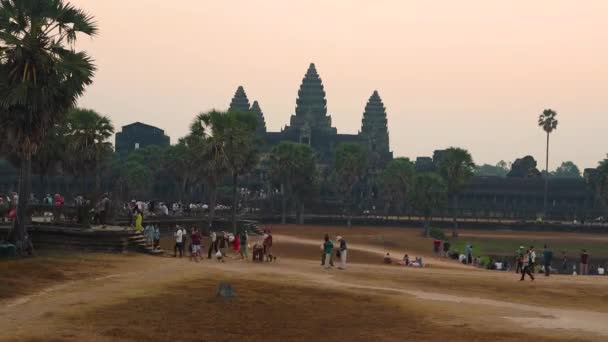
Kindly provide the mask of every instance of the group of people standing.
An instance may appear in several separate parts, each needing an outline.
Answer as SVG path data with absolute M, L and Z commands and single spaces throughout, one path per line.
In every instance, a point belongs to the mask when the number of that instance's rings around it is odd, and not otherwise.
M 209 246 L 207 250 L 207 259 L 215 258 L 219 261 L 224 262 L 224 258 L 228 256 L 227 249 L 232 248 L 235 258 L 243 260 L 249 259 L 248 247 L 249 236 L 246 229 L 241 229 L 237 234 L 233 234 L 223 231 L 219 232 L 211 231 L 209 235 Z M 204 247 L 202 243 L 203 237 L 201 232 L 196 227 L 192 227 L 190 235 L 184 227 L 177 226 L 174 235 L 175 242 L 174 249 L 174 257 L 183 257 L 186 253 L 186 246 L 189 246 L 190 258 L 197 262 L 203 258 L 203 251 Z M 272 254 L 272 235 L 269 229 L 265 229 L 263 237 L 264 255 L 267 261 L 276 259 Z
M 324 238 L 324 242 L 321 246 L 321 250 L 323 251 L 321 262 L 321 265 L 328 269 L 334 266 L 333 257 L 335 249 L 335 253 L 336 257 L 340 259 L 340 264 L 337 269 L 345 270 L 346 266 L 348 251 L 347 243 L 345 239 L 341 236 L 337 236 L 336 239 L 338 246 L 336 249 L 328 234 L 326 234 Z

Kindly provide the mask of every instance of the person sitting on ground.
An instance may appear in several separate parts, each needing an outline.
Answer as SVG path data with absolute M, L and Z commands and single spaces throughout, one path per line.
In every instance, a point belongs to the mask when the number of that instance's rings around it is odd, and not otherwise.
M 383 261 L 385 265 L 386 264 L 391 264 L 392 262 L 392 258 L 390 257 L 390 253 L 386 253 L 386 254 Z
M 450 254 L 449 253 L 451 245 L 449 241 L 449 240 L 446 239 L 443 243 L 443 256 L 446 257 Z

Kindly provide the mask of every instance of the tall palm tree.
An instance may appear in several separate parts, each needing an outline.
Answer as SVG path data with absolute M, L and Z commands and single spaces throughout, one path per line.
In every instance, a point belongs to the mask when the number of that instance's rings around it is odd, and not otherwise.
M 204 141 L 203 147 L 199 149 L 200 158 L 199 171 L 206 184 L 209 210 L 208 217 L 208 227 L 211 227 L 214 219 L 217 200 L 217 194 L 219 185 L 227 171 L 226 159 L 224 155 L 224 149 L 220 137 L 214 137 L 212 133 L 205 123 L 211 121 L 210 116 L 215 115 L 210 113 L 201 113 L 196 116 L 190 127 L 190 135 L 198 137 Z
M 298 223 L 303 224 L 303 212 L 304 202 L 314 193 L 316 184 L 318 179 L 317 174 L 315 155 L 310 145 L 291 142 L 282 142 L 273 148 L 270 155 L 269 160 L 270 173 L 272 178 L 281 185 L 282 193 L 282 213 L 281 220 L 282 224 L 286 224 L 286 217 L 287 199 L 290 198 L 294 200 L 298 210 Z
M 90 57 L 84 52 L 75 50 L 74 45 L 80 32 L 91 37 L 97 33 L 97 27 L 92 16 L 62 0 L 0 0 L 0 121 L 4 127 L 11 150 L 21 157 L 18 213 L 13 234 L 13 238 L 21 250 L 26 233 L 25 224 L 26 212 L 31 189 L 31 160 L 50 127 L 61 120 L 83 92 L 86 86 L 92 83 L 95 67 Z
M 109 158 L 112 152 L 111 143 L 107 140 L 114 134 L 114 128 L 109 118 L 101 115 L 92 110 L 86 109 L 74 108 L 68 112 L 65 128 L 66 134 L 68 157 L 68 161 L 81 179 L 82 183 L 82 191 L 86 193 L 86 179 L 89 172 L 95 172 L 95 191 L 99 191 L 100 183 L 100 178 L 99 167 L 104 160 Z
M 354 204 L 356 187 L 361 184 L 365 176 L 367 169 L 367 160 L 365 151 L 361 145 L 354 143 L 342 143 L 336 148 L 335 155 L 334 176 L 338 192 L 341 194 L 347 216 L 347 226 L 351 228 L 351 218 Z
M 548 183 L 549 173 L 548 169 L 549 161 L 549 142 L 550 134 L 556 129 L 558 124 L 558 120 L 556 119 L 557 113 L 550 109 L 545 109 L 539 117 L 538 121 L 538 125 L 546 132 L 546 165 L 544 178 L 545 178 L 544 190 L 543 211 L 543 218 L 546 217 L 547 211 L 548 189 Z
M 396 158 L 387 164 L 386 168 L 380 173 L 380 183 L 383 197 L 386 201 L 387 205 L 387 216 L 388 214 L 388 210 L 391 204 L 394 204 L 398 217 L 401 213 L 409 190 L 413 183 L 415 170 L 414 164 L 407 158 Z
M 408 192 L 414 208 L 421 212 L 424 218 L 424 233 L 426 237 L 430 237 L 430 225 L 432 214 L 434 209 L 440 209 L 444 207 L 447 200 L 447 188 L 443 179 L 438 175 L 434 173 L 422 173 L 414 175 L 412 184 Z
M 200 121 L 194 124 L 199 125 L 201 130 L 213 138 L 218 149 L 220 149 L 219 155 L 223 156 L 225 163 L 232 177 L 232 207 L 231 218 L 233 230 L 235 233 L 237 228 L 236 219 L 236 212 L 238 204 L 237 194 L 238 184 L 238 177 L 250 171 L 255 165 L 258 159 L 258 155 L 255 132 L 257 124 L 257 119 L 253 113 L 247 112 L 230 111 L 226 112 L 210 111 L 199 116 Z
M 452 198 L 453 204 L 452 216 L 453 222 L 453 228 L 452 235 L 457 238 L 458 235 L 458 225 L 457 221 L 458 203 L 458 196 L 468 185 L 474 173 L 475 167 L 472 157 L 468 151 L 460 148 L 450 147 L 443 152 L 439 162 L 439 173 L 447 185 L 448 193 Z

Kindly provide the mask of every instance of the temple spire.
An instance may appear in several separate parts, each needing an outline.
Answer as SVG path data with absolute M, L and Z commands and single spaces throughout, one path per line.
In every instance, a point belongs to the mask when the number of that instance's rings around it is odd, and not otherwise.
M 234 96 L 231 101 L 229 109 L 229 111 L 247 112 L 250 110 L 250 106 L 249 101 L 243 87 L 239 86 L 236 91 Z
M 296 101 L 295 115 L 291 117 L 289 129 L 297 131 L 299 135 L 308 134 L 313 131 L 319 132 L 322 131 L 329 134 L 336 134 L 336 130 L 331 125 L 331 118 L 327 113 L 327 106 L 326 95 L 322 81 L 317 71 L 314 63 L 311 63 L 301 83 Z
M 264 115 L 259 105 L 258 101 L 254 101 L 250 109 L 251 112 L 256 116 L 257 122 L 257 126 L 256 131 L 258 134 L 265 133 L 267 129 L 266 127 Z
M 367 102 L 363 115 L 361 132 L 361 136 L 364 142 L 370 151 L 376 152 L 385 158 L 390 154 L 389 139 L 386 110 L 378 91 L 375 90 Z

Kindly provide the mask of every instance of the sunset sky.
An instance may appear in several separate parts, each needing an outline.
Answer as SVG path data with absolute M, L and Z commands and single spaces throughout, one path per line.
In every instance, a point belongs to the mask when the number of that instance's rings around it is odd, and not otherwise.
M 314 62 L 324 83 L 333 124 L 340 133 L 357 133 L 365 104 L 374 89 L 378 90 L 387 108 L 391 147 L 396 156 L 414 157 L 431 155 L 433 150 L 453 146 L 463 147 L 471 152 L 476 163 L 495 163 L 502 159 L 510 161 L 530 153 L 544 166 L 545 135 L 537 125 L 538 116 L 546 107 L 558 111 L 559 127 L 552 136 L 550 168 L 571 159 L 582 168 L 595 166 L 607 154 L 608 94 L 608 1 L 515 1 L 472 0 L 446 1 L 364 0 L 314 0 L 298 1 L 276 0 L 71 0 L 95 16 L 100 28 L 99 35 L 93 39 L 83 38 L 77 48 L 86 49 L 95 58 L 99 69 L 94 82 L 80 102 L 81 106 L 94 109 L 112 119 L 116 127 L 139 121 L 163 128 L 173 141 L 186 134 L 191 119 L 199 112 L 214 108 L 226 109 L 238 85 L 243 85 L 251 101 L 259 100 L 269 129 L 275 131 L 287 124 L 294 110 L 298 87 L 310 62 Z

